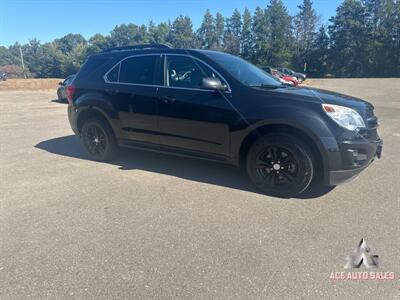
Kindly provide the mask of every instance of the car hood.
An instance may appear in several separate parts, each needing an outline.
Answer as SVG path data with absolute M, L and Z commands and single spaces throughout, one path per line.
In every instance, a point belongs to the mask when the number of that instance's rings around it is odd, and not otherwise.
M 276 90 L 289 98 L 320 103 L 325 103 L 344 106 L 354 109 L 360 113 L 364 114 L 368 109 L 373 109 L 373 105 L 368 102 L 358 98 L 338 93 L 320 89 L 310 88 L 281 88 Z

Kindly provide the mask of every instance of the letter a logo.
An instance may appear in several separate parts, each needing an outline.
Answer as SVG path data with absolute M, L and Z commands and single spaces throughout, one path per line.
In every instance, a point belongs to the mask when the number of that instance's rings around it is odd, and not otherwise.
M 378 260 L 379 256 L 370 254 L 371 251 L 369 247 L 364 239 L 362 239 L 359 244 L 357 248 L 354 251 L 355 254 L 347 257 L 347 262 L 345 266 L 344 267 L 345 269 L 360 268 L 363 263 L 366 268 L 377 268 L 379 264 L 378 265 Z

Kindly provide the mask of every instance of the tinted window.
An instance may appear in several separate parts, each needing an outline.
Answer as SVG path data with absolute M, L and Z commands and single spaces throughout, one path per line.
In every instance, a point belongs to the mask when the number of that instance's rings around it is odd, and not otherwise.
M 122 61 L 121 64 L 119 79 L 119 82 L 124 83 L 149 84 L 154 84 L 154 75 L 157 56 L 153 55 L 148 56 L 138 56 L 129 58 Z
M 117 64 L 112 70 L 108 72 L 107 77 L 108 81 L 113 82 L 118 82 L 119 70 L 120 64 Z
M 101 57 L 90 57 L 83 65 L 77 75 L 79 77 L 89 77 L 99 69 L 101 69 L 107 62 L 108 59 L 109 61 L 109 58 Z
M 208 77 L 212 77 L 217 78 L 221 80 L 215 73 L 214 71 L 198 60 L 187 56 L 174 56 L 170 55 L 172 56 L 167 56 L 166 67 L 166 85 L 173 87 L 198 88 L 203 88 L 202 83 L 202 79 Z

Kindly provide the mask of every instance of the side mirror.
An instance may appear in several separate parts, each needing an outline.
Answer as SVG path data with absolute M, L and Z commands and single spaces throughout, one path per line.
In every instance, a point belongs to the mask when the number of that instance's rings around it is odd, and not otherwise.
M 219 79 L 211 77 L 207 77 L 202 79 L 202 85 L 204 88 L 219 91 L 224 91 L 228 88 L 226 86 L 222 84 L 222 83 Z

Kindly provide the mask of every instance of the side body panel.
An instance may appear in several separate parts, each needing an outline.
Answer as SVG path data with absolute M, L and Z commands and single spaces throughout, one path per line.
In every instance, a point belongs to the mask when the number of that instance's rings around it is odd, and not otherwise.
M 213 91 L 202 91 L 186 89 L 164 88 L 159 88 L 158 93 L 159 97 L 157 118 L 160 135 L 160 144 L 167 146 L 171 146 L 189 150 L 230 157 L 230 133 L 232 125 L 236 118 L 236 115 L 220 93 Z

